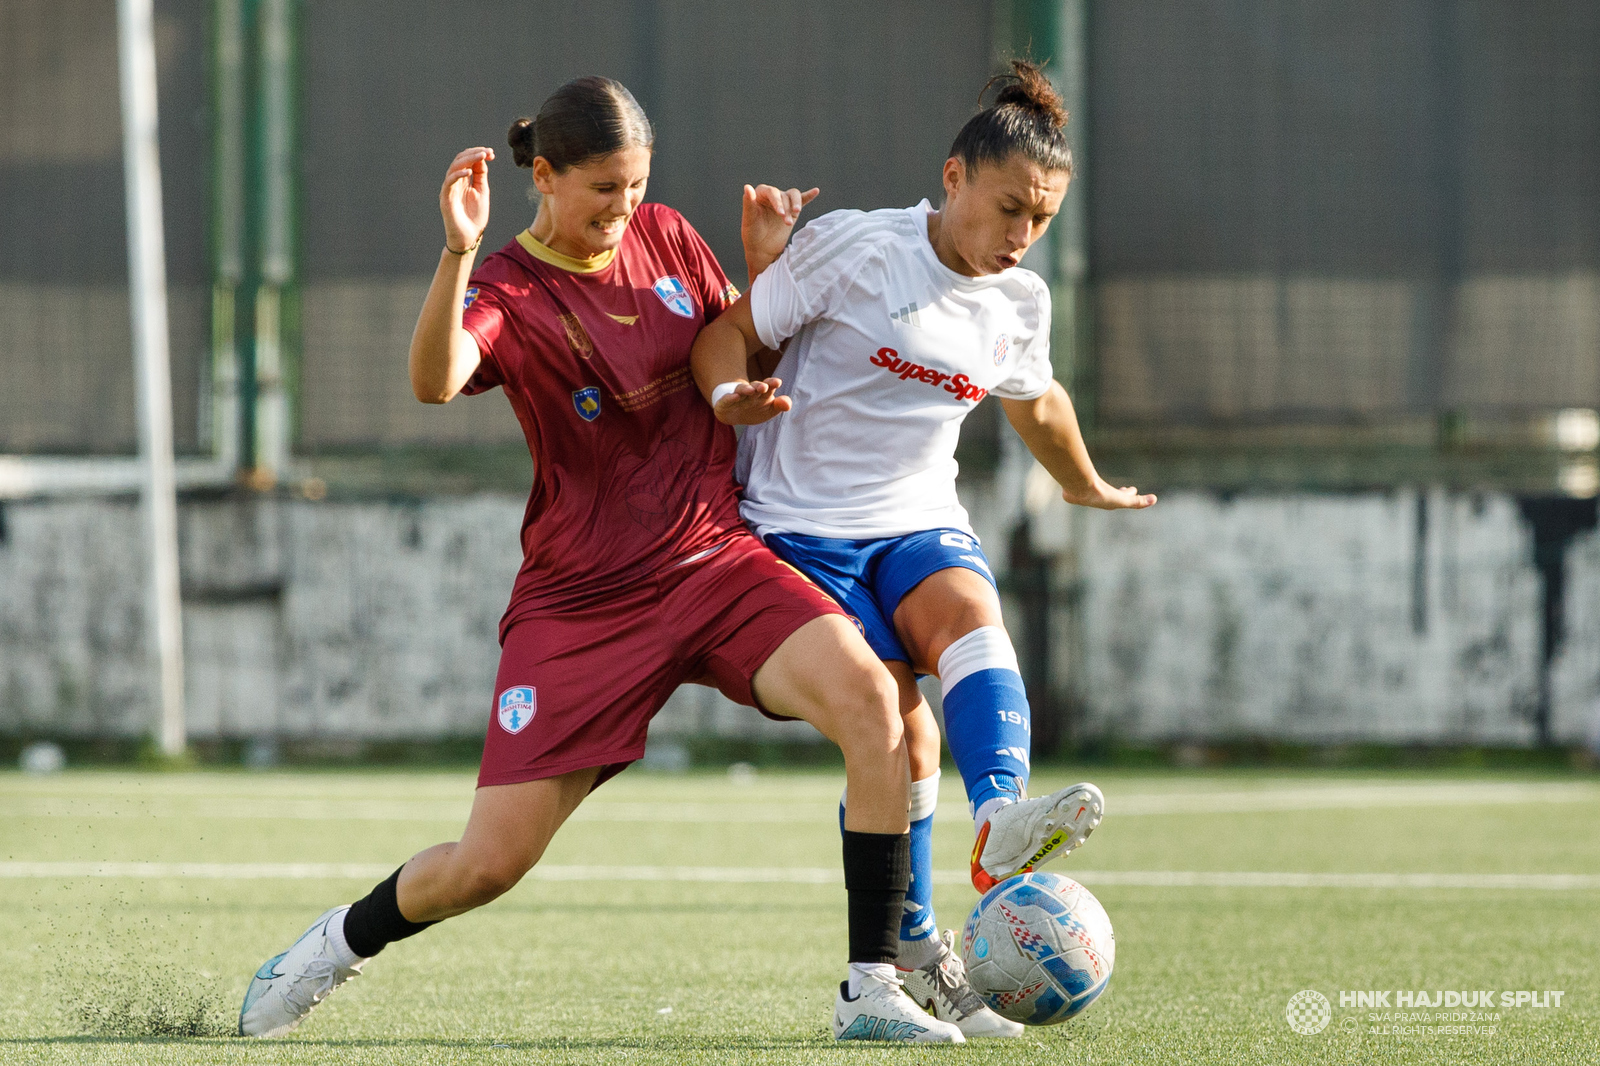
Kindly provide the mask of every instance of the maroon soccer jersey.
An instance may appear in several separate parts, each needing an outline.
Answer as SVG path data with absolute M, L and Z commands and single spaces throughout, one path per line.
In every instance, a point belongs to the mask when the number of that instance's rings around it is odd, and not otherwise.
M 681 215 L 663 205 L 647 203 L 638 207 L 613 258 L 597 271 L 558 255 L 523 234 L 479 265 L 467 289 L 464 327 L 476 338 L 483 360 L 463 391 L 470 394 L 502 386 L 524 430 L 535 463 L 534 482 L 522 529 L 523 561 L 501 629 L 502 639 L 512 623 L 540 610 L 583 605 L 743 532 L 732 478 L 735 433 L 716 419 L 696 388 L 689 365 L 690 348 L 700 328 L 732 304 L 737 295 L 706 244 Z

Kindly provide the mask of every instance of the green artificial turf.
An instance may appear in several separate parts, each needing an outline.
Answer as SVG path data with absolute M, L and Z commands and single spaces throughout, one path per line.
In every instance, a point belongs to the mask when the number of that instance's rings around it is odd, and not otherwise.
M 0 876 L 0 1063 L 178 1063 L 746 1063 L 1590 1063 L 1600 1060 L 1600 889 L 1156 887 L 1094 882 L 1091 871 L 1600 874 L 1600 785 L 1582 777 L 1405 773 L 1117 772 L 1096 774 L 1108 797 L 1108 819 L 1086 847 L 1050 869 L 1081 871 L 1116 923 L 1119 953 L 1110 992 L 1080 1019 L 1014 1040 L 938 1049 L 834 1044 L 826 1027 L 844 959 L 844 890 L 837 884 L 527 880 L 502 900 L 389 949 L 288 1039 L 260 1043 L 226 1036 L 250 973 L 328 906 L 365 893 L 366 880 L 41 877 Z M 361 863 L 390 869 L 417 849 L 456 835 L 471 798 L 472 776 L 456 773 L 137 773 L 102 771 L 35 777 L 0 774 L 0 862 Z M 633 770 L 598 791 L 552 844 L 547 865 L 837 869 L 837 773 L 762 773 L 743 783 L 724 774 L 653 775 Z M 1383 1032 L 1367 1011 L 1339 1005 L 1341 990 L 1563 990 L 1560 1008 L 1495 1008 L 1486 1033 Z M 936 867 L 962 871 L 971 839 L 957 777 L 948 772 L 936 837 Z M 1297 1035 L 1284 1020 L 1289 997 L 1312 988 L 1333 1000 L 1333 1023 L 1318 1035 Z M 959 927 L 976 894 L 948 878 L 935 892 L 942 925 Z M 1068 769 L 1038 774 L 1035 794 L 1071 782 Z

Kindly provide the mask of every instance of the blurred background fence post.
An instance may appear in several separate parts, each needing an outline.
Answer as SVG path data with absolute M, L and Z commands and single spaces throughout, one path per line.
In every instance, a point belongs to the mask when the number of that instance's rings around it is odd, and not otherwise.
M 151 0 L 118 0 L 118 42 L 126 197 L 129 298 L 136 383 L 148 582 L 146 640 L 151 655 L 159 721 L 155 730 L 163 754 L 176 757 L 185 750 L 184 679 L 165 257 L 158 136 L 156 57 Z

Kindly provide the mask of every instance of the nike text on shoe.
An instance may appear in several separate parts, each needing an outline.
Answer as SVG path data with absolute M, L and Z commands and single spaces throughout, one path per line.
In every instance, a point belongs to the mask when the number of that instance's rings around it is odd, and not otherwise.
M 939 1043 L 964 1043 L 965 1038 L 960 1028 L 954 1024 L 936 1019 L 917 1006 L 906 994 L 899 980 L 887 981 L 871 975 L 860 978 L 859 995 L 853 999 L 848 998 L 848 982 L 842 982 L 836 999 L 833 1028 L 836 1041 L 854 1040 Z
M 1101 822 L 1104 812 L 1104 797 L 1094 784 L 1080 783 L 1047 796 L 1023 800 L 996 809 L 979 831 L 971 858 L 971 881 L 980 894 L 1009 877 L 1036 869 L 1043 864 L 1080 846 Z
M 1016 1038 L 1026 1031 L 1022 1024 L 1004 1018 L 989 1009 L 968 983 L 962 958 L 954 949 L 954 933 L 947 929 L 940 938 L 941 950 L 937 959 L 928 966 L 909 971 L 900 971 L 907 995 L 920 1007 L 939 1020 L 953 1023 L 968 1037 Z
M 241 1008 L 238 1031 L 241 1036 L 274 1037 L 286 1034 L 298 1026 L 318 1003 L 345 981 L 359 974 L 364 960 L 349 968 L 340 966 L 335 960 L 326 932 L 329 920 L 349 907 L 334 907 L 321 915 L 288 950 L 263 964 L 252 979 Z

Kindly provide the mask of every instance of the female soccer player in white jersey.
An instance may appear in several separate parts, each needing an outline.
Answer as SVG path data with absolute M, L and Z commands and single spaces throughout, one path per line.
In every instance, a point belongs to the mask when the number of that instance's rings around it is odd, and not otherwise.
M 931 901 L 931 824 L 938 784 L 939 741 L 934 720 L 915 685 L 917 672 L 939 675 L 950 748 L 965 784 L 976 824 L 971 877 L 979 891 L 1077 847 L 1099 823 L 1105 805 L 1098 789 L 1087 783 L 1029 800 L 1029 707 L 988 564 L 956 497 L 954 451 L 963 418 L 992 391 L 1033 455 L 1063 487 L 1068 502 L 1110 509 L 1150 507 L 1156 498 L 1106 483 L 1094 470 L 1067 394 L 1053 379 L 1048 354 L 1050 311 L 1048 287 L 1018 263 L 1058 211 L 1072 172 L 1062 101 L 1036 66 L 1015 60 L 996 97 L 958 132 L 943 170 L 944 204 L 872 212 L 836 211 L 809 223 L 732 309 L 702 330 L 692 356 L 697 382 L 722 422 L 750 426 L 741 440 L 737 473 L 745 491 L 741 513 L 774 552 L 807 574 L 847 609 L 899 681 L 912 768 L 912 880 L 902 924 L 899 966 L 912 997 L 972 1034 L 1017 1035 L 1021 1029 L 979 1008 L 948 941 L 937 936 Z M 748 354 L 786 345 L 772 379 L 745 381 Z

